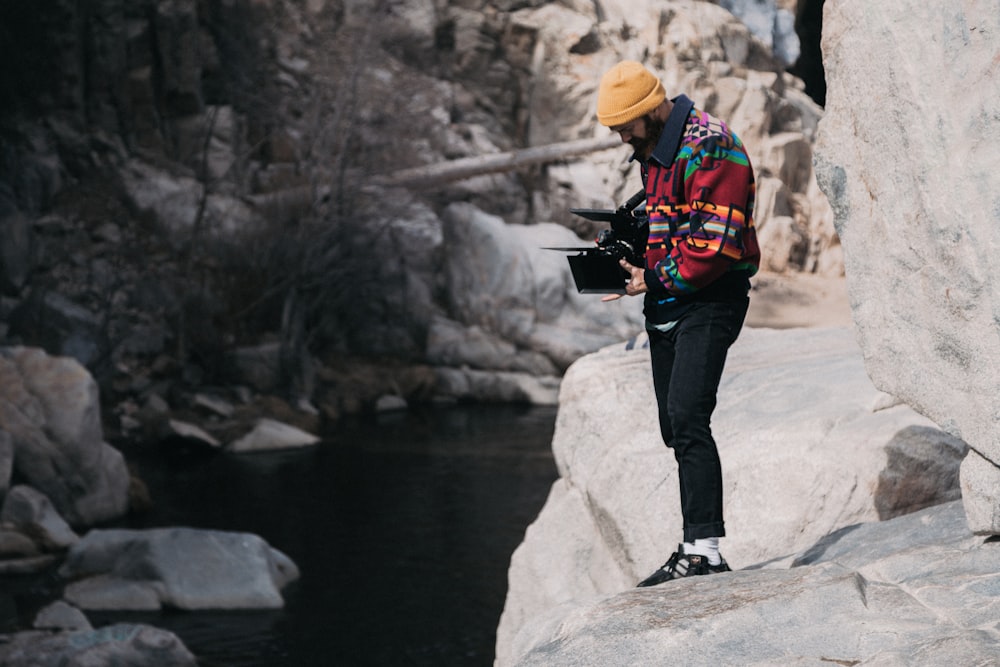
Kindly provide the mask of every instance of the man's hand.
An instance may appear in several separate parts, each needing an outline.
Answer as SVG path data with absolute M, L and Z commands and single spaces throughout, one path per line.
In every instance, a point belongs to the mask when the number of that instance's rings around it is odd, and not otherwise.
M 626 295 L 633 296 L 645 293 L 648 289 L 644 279 L 644 269 L 630 264 L 624 258 L 619 261 L 620 266 L 630 274 L 625 287 L 626 291 Z M 608 302 L 616 300 L 624 296 L 619 294 L 611 294 L 606 296 L 602 297 L 601 301 Z

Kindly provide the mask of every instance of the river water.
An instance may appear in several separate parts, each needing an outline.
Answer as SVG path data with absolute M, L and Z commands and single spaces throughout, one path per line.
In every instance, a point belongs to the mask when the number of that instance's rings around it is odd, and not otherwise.
M 285 452 L 246 454 L 182 455 L 126 450 L 129 459 L 150 488 L 156 508 L 133 523 L 136 527 L 181 526 L 253 532 L 292 558 L 301 570 L 301 579 L 285 589 L 286 607 L 279 611 L 234 613 L 168 612 L 153 614 L 87 613 L 94 627 L 116 621 L 143 621 L 174 631 L 199 658 L 202 667 L 463 665 L 492 666 L 496 628 L 505 600 L 509 558 L 543 504 L 556 473 L 550 447 L 555 418 L 555 408 L 504 406 L 460 406 L 420 409 L 355 420 L 340 427 L 320 446 Z

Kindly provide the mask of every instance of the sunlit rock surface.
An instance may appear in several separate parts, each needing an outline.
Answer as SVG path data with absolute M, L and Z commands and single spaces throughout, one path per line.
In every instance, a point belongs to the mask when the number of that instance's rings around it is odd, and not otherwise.
M 979 0 L 921 2 L 914 0 L 877 4 L 836 0 L 825 4 L 823 46 L 828 84 L 826 115 L 820 126 L 817 166 L 823 187 L 835 207 L 838 232 L 844 248 L 852 310 L 867 370 L 876 386 L 897 397 L 967 443 L 972 449 L 962 474 L 964 497 L 976 533 L 1000 533 L 1000 411 L 996 405 L 1000 388 L 1000 279 L 993 267 L 1000 240 L 1000 152 L 990 149 L 1000 138 L 1000 88 L 997 84 L 996 36 L 1000 33 L 1000 16 L 995 3 Z

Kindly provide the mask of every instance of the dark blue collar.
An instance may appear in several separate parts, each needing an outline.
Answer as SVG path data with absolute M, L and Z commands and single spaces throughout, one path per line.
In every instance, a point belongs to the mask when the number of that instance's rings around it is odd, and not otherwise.
M 670 167 L 674 160 L 681 143 L 690 113 L 694 106 L 694 102 L 685 95 L 681 94 L 672 100 L 673 107 L 657 143 L 649 159 L 655 160 L 665 167 Z M 631 159 L 638 159 L 634 154 Z

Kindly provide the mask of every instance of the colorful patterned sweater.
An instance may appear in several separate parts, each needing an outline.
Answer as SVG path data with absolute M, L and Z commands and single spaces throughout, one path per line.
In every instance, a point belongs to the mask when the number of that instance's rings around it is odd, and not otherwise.
M 690 99 L 682 95 L 673 100 L 674 106 L 650 159 L 641 163 L 649 220 L 645 281 L 649 289 L 645 303 L 646 317 L 653 323 L 671 322 L 691 303 L 699 301 L 726 301 L 744 299 L 749 289 L 749 278 L 757 272 L 760 256 L 753 219 L 755 183 L 752 165 L 742 142 L 722 121 L 696 108 Z

